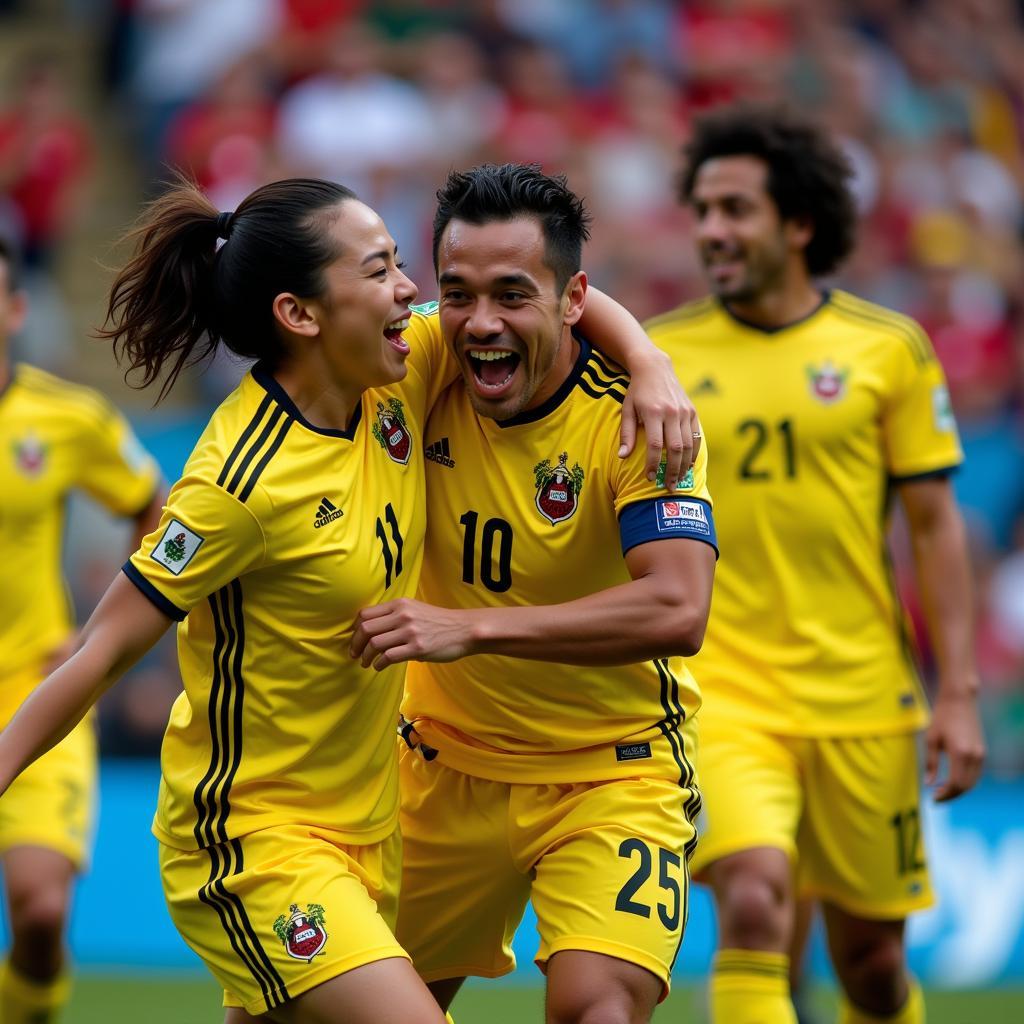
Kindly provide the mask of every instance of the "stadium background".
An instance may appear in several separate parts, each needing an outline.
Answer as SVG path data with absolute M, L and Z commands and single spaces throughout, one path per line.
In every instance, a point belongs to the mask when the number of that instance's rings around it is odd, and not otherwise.
M 701 293 L 702 283 L 672 184 L 691 117 L 715 103 L 742 97 L 783 98 L 826 120 L 853 160 L 863 224 L 857 252 L 836 283 L 917 317 L 929 331 L 948 375 L 968 459 L 955 484 L 968 518 L 979 607 L 978 646 L 990 762 L 980 790 L 927 818 L 942 905 L 911 925 L 911 960 L 951 1022 L 1024 1020 L 1024 544 L 1024 3 L 1011 0 L 419 0 L 0 0 L 0 230 L 25 244 L 32 313 L 15 355 L 106 391 L 127 413 L 173 480 L 210 410 L 243 370 L 226 359 L 190 376 L 163 407 L 124 385 L 106 348 L 87 335 L 100 318 L 117 236 L 175 167 L 193 175 L 226 210 L 259 183 L 294 172 L 343 180 L 383 214 L 426 299 L 433 295 L 428 241 L 433 192 L 448 167 L 490 160 L 540 161 L 548 171 L 564 171 L 596 215 L 585 262 L 592 279 L 643 318 Z M 195 989 L 210 1009 L 210 991 L 165 917 L 148 829 L 157 775 L 155 758 L 167 710 L 179 687 L 172 643 L 164 643 L 105 699 L 100 712 L 104 803 L 94 870 L 80 888 L 72 935 L 75 956 L 87 977 L 69 1021 L 96 1019 L 81 998 L 153 1000 L 150 1021 L 216 1020 L 179 1002 Z M 87 615 L 124 554 L 125 534 L 92 508 L 74 501 L 69 517 L 69 576 L 79 615 Z M 682 993 L 671 1004 L 702 1013 L 699 997 L 686 989 L 705 972 L 714 938 L 706 900 L 698 891 L 679 968 Z M 529 926 L 516 940 L 521 966 L 510 985 L 538 985 Z M 915 622 L 920 622 L 899 522 L 892 533 L 899 574 Z M 828 977 L 819 938 L 811 956 L 815 977 Z M 948 988 L 969 990 L 960 1000 L 938 994 Z M 150 975 L 174 971 L 170 989 Z

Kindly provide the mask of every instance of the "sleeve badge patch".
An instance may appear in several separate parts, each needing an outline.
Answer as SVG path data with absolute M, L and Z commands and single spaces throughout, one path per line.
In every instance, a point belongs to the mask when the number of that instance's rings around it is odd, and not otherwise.
M 415 313 L 425 316 L 429 316 L 437 312 L 439 308 L 439 302 L 436 300 L 431 300 L 424 303 L 418 304 L 411 304 L 410 309 Z
M 177 577 L 188 564 L 204 541 L 202 537 L 177 520 L 173 518 L 150 554 L 152 559 L 161 564 Z
M 946 387 L 941 385 L 933 388 L 932 394 L 933 417 L 936 430 L 942 433 L 953 433 L 956 429 L 956 424 L 949 393 Z
M 695 534 L 705 536 L 711 536 L 711 529 L 704 506 L 700 502 L 686 501 L 660 500 L 657 505 L 657 528 L 659 532 Z

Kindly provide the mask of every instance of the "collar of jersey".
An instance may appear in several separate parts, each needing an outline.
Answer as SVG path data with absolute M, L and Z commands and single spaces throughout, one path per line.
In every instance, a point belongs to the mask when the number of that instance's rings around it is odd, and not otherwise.
M 555 393 L 539 406 L 502 421 L 493 421 L 501 428 L 511 427 L 534 422 L 547 416 L 562 404 L 575 387 L 590 356 L 591 344 L 584 338 L 573 330 L 573 336 L 579 344 L 580 350 L 571 371 Z
M 312 424 L 304 417 L 291 398 L 274 377 L 264 362 L 260 361 L 253 366 L 251 372 L 253 379 L 284 409 L 287 414 L 311 432 L 326 436 L 338 437 L 351 441 L 354 437 L 362 418 L 362 399 L 354 411 L 348 428 L 343 430 L 323 428 Z
M 724 302 L 718 300 L 720 306 L 727 316 L 739 324 L 749 329 L 768 335 L 776 334 L 798 326 L 808 321 L 814 317 L 824 308 L 828 305 L 831 299 L 831 289 L 822 289 L 820 302 L 806 315 L 788 323 L 772 327 L 763 326 L 747 320 L 733 313 Z

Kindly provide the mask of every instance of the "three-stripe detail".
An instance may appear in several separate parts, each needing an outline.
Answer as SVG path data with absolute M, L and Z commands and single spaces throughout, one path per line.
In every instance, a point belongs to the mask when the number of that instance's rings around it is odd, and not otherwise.
M 247 500 L 264 469 L 281 446 L 295 420 L 282 406 L 276 403 L 271 395 L 267 394 L 239 438 L 224 464 L 216 482 L 243 502 Z
M 243 871 L 244 865 L 241 841 L 234 839 L 207 849 L 211 862 L 210 879 L 199 891 L 199 899 L 216 912 L 233 951 L 246 966 L 259 986 L 268 1010 L 281 1006 L 290 998 L 284 979 L 274 965 L 255 931 L 239 896 L 226 888 L 225 880 Z
M 208 598 L 214 630 L 213 673 L 207 711 L 211 746 L 209 766 L 192 794 L 197 816 L 194 833 L 198 846 L 206 849 L 211 861 L 210 878 L 198 893 L 200 900 L 216 912 L 232 948 L 259 985 L 269 1009 L 279 1006 L 288 998 L 285 984 L 259 939 L 240 898 L 228 890 L 225 880 L 243 870 L 242 848 L 239 839 L 229 839 L 227 825 L 230 812 L 230 790 L 242 758 L 243 739 L 242 728 L 245 691 L 243 664 L 245 637 L 242 588 L 237 578 Z
M 619 404 L 623 403 L 629 384 L 629 377 L 624 371 L 606 362 L 597 351 L 592 349 L 580 373 L 578 385 L 585 393 L 595 398 L 609 396 Z
M 678 785 L 688 793 L 682 810 L 687 821 L 693 826 L 701 808 L 701 795 L 695 784 L 695 770 L 686 755 L 683 738 L 678 729 L 686 718 L 686 713 L 680 700 L 678 680 L 670 669 L 668 658 L 652 660 L 660 680 L 660 699 L 664 715 L 658 726 L 668 742 L 673 758 L 679 770 Z M 687 892 L 689 887 L 688 863 L 697 843 L 696 830 L 684 848 L 684 869 L 687 874 Z M 680 937 L 671 961 L 673 967 L 680 951 L 690 904 L 687 899 Z

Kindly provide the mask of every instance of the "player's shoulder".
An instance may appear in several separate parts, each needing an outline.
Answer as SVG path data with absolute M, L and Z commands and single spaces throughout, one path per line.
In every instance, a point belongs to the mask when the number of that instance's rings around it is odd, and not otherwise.
M 906 349 L 916 362 L 925 363 L 934 358 L 931 342 L 921 325 L 910 316 L 840 289 L 833 289 L 829 295 L 829 307 L 835 316 L 874 338 Z
M 713 318 L 720 310 L 720 303 L 712 296 L 708 295 L 688 302 L 646 320 L 643 324 L 645 330 L 652 335 L 669 335 L 699 326 Z
M 576 385 L 586 401 L 598 402 L 598 407 L 604 409 L 618 418 L 629 385 L 630 379 L 627 371 L 598 348 L 586 341 L 581 352 Z
M 212 414 L 186 463 L 183 476 L 215 486 L 239 497 L 244 492 L 248 498 L 267 465 L 279 449 L 290 424 L 290 415 L 276 400 L 274 394 L 258 385 L 250 370 L 233 391 L 226 396 Z
M 116 413 L 114 406 L 103 394 L 94 388 L 63 378 L 33 365 L 21 363 L 16 367 L 16 382 L 23 393 L 37 406 L 52 410 L 52 414 L 60 418 L 86 422 L 102 422 Z

